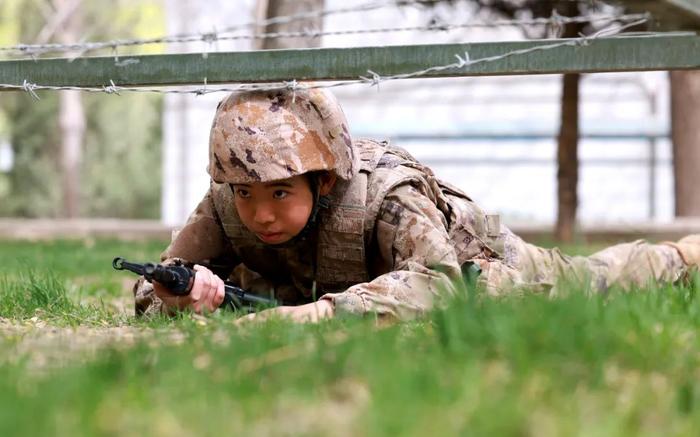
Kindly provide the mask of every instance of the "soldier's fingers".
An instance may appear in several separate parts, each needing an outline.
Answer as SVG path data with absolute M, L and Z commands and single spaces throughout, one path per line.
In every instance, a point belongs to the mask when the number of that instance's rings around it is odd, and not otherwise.
M 202 299 L 201 304 L 202 310 L 206 309 L 207 311 L 212 312 L 213 310 L 213 302 L 215 298 L 218 286 L 217 277 L 210 271 L 208 271 L 209 278 L 208 283 L 209 287 L 207 288 L 206 293 Z
M 218 276 L 214 275 L 213 277 L 214 283 L 212 288 L 212 292 L 211 299 L 208 303 L 208 307 L 207 307 L 210 312 L 214 312 L 219 306 L 223 302 L 224 288 L 224 284 L 222 280 Z
M 207 278 L 204 282 L 208 285 L 202 290 L 202 296 L 199 302 L 199 310 L 201 311 L 205 310 L 213 312 L 215 308 L 213 301 L 214 302 L 218 288 L 218 284 L 220 280 L 217 276 L 212 273 L 209 269 L 199 271 L 200 274 L 206 274 Z
M 201 266 L 194 265 L 195 275 L 192 288 L 190 291 L 190 297 L 194 303 L 200 300 L 202 294 L 204 283 L 206 279 L 204 274 L 200 272 L 201 271 L 197 268 Z
M 201 303 L 206 295 L 210 286 L 209 284 L 210 278 L 208 269 L 199 265 L 194 265 L 195 275 L 193 286 L 190 292 L 190 297 L 192 301 L 191 305 L 193 310 L 198 313 L 201 311 Z
M 217 288 L 216 296 L 214 302 L 214 307 L 212 311 L 216 309 L 223 303 L 225 295 L 225 286 L 224 281 L 217 277 L 216 277 L 218 285 Z

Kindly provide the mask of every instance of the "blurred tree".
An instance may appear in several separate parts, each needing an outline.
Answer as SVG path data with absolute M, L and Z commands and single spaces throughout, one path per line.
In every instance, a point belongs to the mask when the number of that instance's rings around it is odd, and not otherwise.
M 671 113 L 673 151 L 675 199 L 675 215 L 679 217 L 700 217 L 700 71 L 675 71 L 670 73 L 671 91 Z
M 0 100 L 0 111 L 4 112 L 6 121 L 3 134 L 10 142 L 14 157 L 13 167 L 3 177 L 6 184 L 6 189 L 0 198 L 0 214 L 5 215 L 30 216 L 55 216 L 58 212 L 60 193 L 56 183 L 59 176 L 59 170 L 56 163 L 58 156 L 58 127 L 55 115 L 58 111 L 58 95 L 54 93 L 40 93 L 42 101 L 35 101 L 28 93 L 10 92 L 5 91 Z M 9 27 L 0 26 L 4 30 L 2 44 L 12 44 L 21 41 L 33 41 L 43 27 L 44 21 L 39 13 L 36 1 L 24 0 L 7 0 L 0 9 L 0 23 L 11 23 Z
M 60 164 L 62 200 L 61 215 L 68 218 L 74 218 L 79 215 L 80 203 L 80 165 L 82 161 L 83 144 L 86 128 L 85 114 L 80 91 L 64 91 L 59 94 L 59 103 L 58 122 L 60 134 Z M 82 33 L 83 26 L 82 21 L 83 17 L 82 0 L 53 0 L 44 10 L 45 24 L 34 43 L 43 44 L 55 39 L 59 42 L 65 44 L 78 41 Z
M 0 103 L 0 109 L 6 120 L 0 131 L 12 145 L 15 160 L 13 168 L 5 175 L 0 174 L 0 188 L 4 179 L 5 190 L 0 190 L 0 216 L 47 217 L 84 215 L 132 218 L 158 218 L 160 209 L 160 143 L 161 95 L 125 94 L 121 96 L 94 94 L 78 94 L 62 92 L 39 92 L 41 100 L 35 101 L 25 93 L 5 92 Z M 0 21 L 13 25 L 0 28 L 0 43 L 6 45 L 21 42 L 48 41 L 74 42 L 83 39 L 93 40 L 153 36 L 164 33 L 162 4 L 157 0 L 137 2 L 115 1 L 108 10 L 94 2 L 83 2 L 71 9 L 74 0 L 6 0 L 0 6 Z M 59 22 L 63 16 L 83 24 L 82 30 L 77 26 L 72 29 L 72 35 L 61 36 L 66 23 Z M 119 55 L 136 51 L 150 53 L 160 50 L 159 45 L 120 49 Z M 61 107 L 76 108 L 76 104 L 85 109 L 67 111 L 78 116 L 59 116 Z M 61 160 L 61 138 L 72 138 Z M 72 191 L 62 190 L 61 174 L 65 177 L 63 185 L 78 188 Z M 66 193 L 66 209 L 62 203 L 62 193 Z
M 286 16 L 315 10 L 319 10 L 323 8 L 324 4 L 324 0 L 259 0 L 258 10 L 265 10 L 265 18 L 270 18 L 278 16 Z M 266 25 L 265 33 L 286 32 L 299 32 L 311 29 L 317 31 L 322 31 L 323 27 L 323 18 L 319 16 L 292 21 L 287 23 L 278 23 Z M 318 47 L 321 43 L 320 37 L 302 37 L 298 38 L 267 38 L 262 41 L 262 49 L 302 48 L 307 47 Z
M 82 214 L 93 217 L 148 218 L 159 218 L 162 180 L 161 148 L 162 142 L 161 124 L 162 112 L 162 96 L 146 94 L 124 94 L 120 96 L 110 96 L 98 94 L 85 96 L 88 130 L 86 137 L 87 146 L 84 157 L 82 194 L 86 200 L 83 205 Z

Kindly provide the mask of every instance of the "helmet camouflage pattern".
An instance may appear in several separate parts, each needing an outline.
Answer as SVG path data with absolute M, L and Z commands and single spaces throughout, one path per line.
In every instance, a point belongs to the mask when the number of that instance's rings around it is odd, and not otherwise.
M 292 91 L 250 91 L 234 93 L 225 98 L 218 106 L 211 129 L 208 172 L 214 181 L 220 183 L 244 183 L 265 182 L 289 178 L 312 171 L 325 170 L 335 172 L 340 179 L 350 180 L 359 168 L 358 158 L 354 152 L 345 117 L 336 99 L 329 91 L 317 89 L 303 89 Z

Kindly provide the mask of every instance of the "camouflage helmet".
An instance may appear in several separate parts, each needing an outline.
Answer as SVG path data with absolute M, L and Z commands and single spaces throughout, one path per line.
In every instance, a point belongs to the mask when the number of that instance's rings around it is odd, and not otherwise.
M 219 104 L 211 127 L 208 172 L 214 181 L 220 183 L 242 183 L 265 182 L 289 178 L 312 171 L 325 170 L 334 172 L 340 179 L 350 180 L 359 168 L 359 158 L 353 148 L 345 117 L 335 97 L 329 91 L 317 89 L 303 89 L 294 91 L 251 91 L 232 93 Z

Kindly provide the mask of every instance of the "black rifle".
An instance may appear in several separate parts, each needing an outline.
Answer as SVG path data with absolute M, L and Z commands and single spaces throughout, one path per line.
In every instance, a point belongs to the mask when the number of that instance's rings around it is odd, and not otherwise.
M 141 264 L 128 262 L 123 257 L 115 257 L 112 264 L 115 270 L 127 270 L 143 276 L 149 282 L 156 281 L 164 286 L 173 294 L 179 296 L 185 296 L 189 294 L 194 282 L 195 271 L 187 266 L 177 263 L 173 265 L 165 266 L 160 264 L 148 263 Z M 241 288 L 225 283 L 225 296 L 220 308 L 228 308 L 232 310 L 242 309 L 252 312 L 256 306 L 270 307 L 277 306 L 278 302 L 274 299 L 262 297 L 248 292 Z

